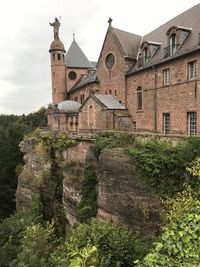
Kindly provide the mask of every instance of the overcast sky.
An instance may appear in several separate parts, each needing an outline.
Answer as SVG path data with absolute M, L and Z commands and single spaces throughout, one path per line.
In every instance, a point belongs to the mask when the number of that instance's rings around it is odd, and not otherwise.
M 0 49 L 1 53 L 0 64 L 0 114 L 26 114 L 35 111 L 51 102 L 51 88 L 50 71 L 49 46 L 53 39 L 53 30 L 48 23 L 54 21 L 55 16 L 61 17 L 60 38 L 63 42 L 67 51 L 72 41 L 73 29 L 75 32 L 77 42 L 88 58 L 92 61 L 97 61 L 108 25 L 107 21 L 110 16 L 113 20 L 112 25 L 117 28 L 137 34 L 142 35 L 146 34 L 177 15 L 199 3 L 199 1 L 193 0 L 168 0 L 166 1 L 158 0 L 83 0 L 6 0 L 6 1 L 0 0 L 0 23 L 1 27 L 0 36 Z

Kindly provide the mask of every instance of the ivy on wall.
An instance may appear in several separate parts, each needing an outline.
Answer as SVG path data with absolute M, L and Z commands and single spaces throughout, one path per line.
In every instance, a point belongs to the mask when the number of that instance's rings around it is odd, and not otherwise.
M 194 137 L 190 138 L 174 147 L 169 143 L 163 140 L 156 139 L 151 141 L 135 142 L 134 146 L 130 148 L 127 148 L 124 150 L 129 159 L 131 163 L 135 165 L 138 172 L 143 181 L 151 187 L 158 194 L 163 197 L 173 197 L 178 192 L 182 191 L 185 183 L 189 183 L 193 187 L 197 182 L 194 176 L 192 179 L 191 176 L 186 170 L 186 168 L 200 153 L 200 137 Z
M 82 196 L 80 204 L 78 206 L 77 213 L 77 217 L 78 221 L 82 223 L 89 222 L 92 217 L 96 217 L 98 205 L 97 207 L 97 194 L 96 189 L 97 181 L 97 177 L 93 166 L 86 166 L 84 172 L 84 177 L 81 183 L 81 196 Z

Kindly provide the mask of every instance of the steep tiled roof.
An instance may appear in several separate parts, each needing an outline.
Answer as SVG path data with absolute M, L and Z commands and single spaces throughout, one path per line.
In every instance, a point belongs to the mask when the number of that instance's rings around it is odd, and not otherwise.
M 164 62 L 170 58 L 164 58 L 164 50 L 168 45 L 168 39 L 166 34 L 169 29 L 174 26 L 178 26 L 178 28 L 187 29 L 191 29 L 191 30 L 188 36 L 181 46 L 178 48 L 176 52 L 171 58 L 174 58 L 181 55 L 193 50 L 200 48 L 198 45 L 198 42 L 200 30 L 200 3 L 177 16 L 148 34 L 144 36 L 143 41 L 145 41 L 161 43 L 161 45 L 157 52 L 155 54 L 150 60 L 147 64 L 146 67 L 153 65 L 160 62 Z M 129 73 L 131 73 L 137 70 L 138 68 L 137 63 L 130 71 Z
M 121 46 L 124 51 L 124 55 L 128 57 L 136 58 L 137 56 L 138 51 L 141 41 L 141 39 L 142 37 L 138 35 L 124 31 L 114 28 L 113 29 L 116 35 L 119 42 L 120 42 Z
M 107 109 L 126 109 L 123 105 L 116 100 L 116 98 L 115 98 L 111 95 L 99 94 L 95 93 L 97 94 L 94 94 L 94 97 L 98 99 Z
M 74 39 L 70 47 L 67 52 L 66 56 L 65 57 L 65 63 L 67 67 L 80 68 L 93 68 L 93 66 L 92 64 L 87 58 L 81 49 L 78 45 Z

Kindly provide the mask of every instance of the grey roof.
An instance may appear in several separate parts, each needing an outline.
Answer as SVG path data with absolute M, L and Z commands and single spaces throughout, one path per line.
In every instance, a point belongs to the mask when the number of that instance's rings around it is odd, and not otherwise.
M 94 69 L 95 67 L 95 70 L 97 66 L 97 62 L 91 61 L 91 63 Z
M 123 105 L 116 100 L 116 98 L 115 98 L 111 95 L 99 94 L 95 93 L 94 95 L 96 99 L 97 98 L 107 109 L 126 109 Z
M 161 43 L 160 47 L 156 53 L 150 60 L 148 64 L 145 66 L 150 66 L 154 64 L 168 60 L 169 58 L 164 58 L 164 48 L 168 46 L 168 39 L 166 34 L 169 29 L 174 26 L 178 26 L 178 28 L 182 28 L 183 29 L 185 28 L 190 30 L 191 28 L 191 31 L 186 39 L 181 46 L 177 50 L 175 54 L 171 57 L 170 58 L 174 58 L 178 56 L 199 48 L 198 43 L 199 36 L 200 30 L 200 4 L 197 5 L 189 9 L 172 19 L 167 22 L 148 34 L 144 36 L 143 41 L 145 41 L 156 42 Z M 136 71 L 138 69 L 136 64 L 129 73 Z
M 78 112 L 81 105 L 81 104 L 75 101 L 68 100 L 64 100 L 66 101 L 63 101 L 59 103 L 58 104 L 58 109 L 61 111 L 65 111 L 67 113 L 76 113 Z
M 98 82 L 97 72 L 94 70 L 92 71 L 87 75 L 83 75 L 78 81 L 69 91 L 70 93 L 78 89 L 79 88 L 83 87 L 83 86 L 94 82 Z
M 65 59 L 65 63 L 67 67 L 80 68 L 93 68 L 93 66 L 81 49 L 78 45 L 74 39 L 71 45 L 66 54 Z
M 138 35 L 124 31 L 114 28 L 113 29 L 120 43 L 122 48 L 124 51 L 124 55 L 128 57 L 136 58 L 137 56 L 138 51 L 141 41 L 142 37 Z

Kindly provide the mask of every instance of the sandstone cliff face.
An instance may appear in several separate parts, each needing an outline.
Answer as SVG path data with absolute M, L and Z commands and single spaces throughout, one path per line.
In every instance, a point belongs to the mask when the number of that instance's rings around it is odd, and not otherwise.
M 147 186 L 142 183 L 138 176 L 134 167 L 128 161 L 123 152 L 123 149 L 117 148 L 119 149 L 104 149 L 100 155 L 99 161 L 97 166 L 98 170 L 98 213 L 97 217 L 101 219 L 106 219 L 108 218 L 113 221 L 130 226 L 134 226 L 136 229 L 141 230 L 148 235 L 152 235 L 156 234 L 159 216 L 159 208 L 160 204 L 158 199 Z
M 81 183 L 83 178 L 85 166 L 93 166 L 98 178 L 98 184 L 96 188 L 98 197 L 98 212 L 97 216 L 100 220 L 106 219 L 130 226 L 142 231 L 149 235 L 155 235 L 158 228 L 159 200 L 146 185 L 141 182 L 133 166 L 128 161 L 122 149 L 106 149 L 102 150 L 98 162 L 90 149 L 91 143 L 87 141 L 80 141 L 78 144 L 67 149 L 61 153 L 54 151 L 52 158 L 45 157 L 44 154 L 39 152 L 37 148 L 37 142 L 33 139 L 21 142 L 21 151 L 26 154 L 24 155 L 25 164 L 22 172 L 19 177 L 17 193 L 17 209 L 20 210 L 28 206 L 33 193 L 39 193 L 44 207 L 44 212 L 47 218 L 55 216 L 55 209 L 56 203 L 60 202 L 63 206 L 66 218 L 70 225 L 77 224 L 77 207 L 81 200 Z

